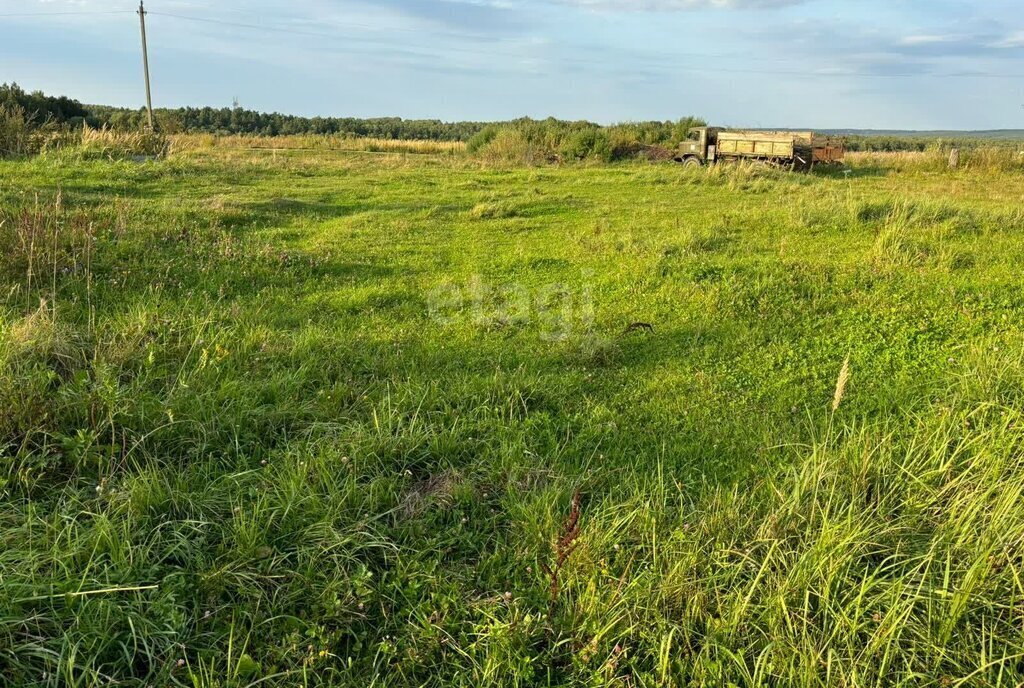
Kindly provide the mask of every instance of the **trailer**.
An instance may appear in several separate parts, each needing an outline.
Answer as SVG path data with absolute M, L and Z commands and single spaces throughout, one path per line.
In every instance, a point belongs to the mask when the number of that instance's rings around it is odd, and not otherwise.
M 842 164 L 845 152 L 841 141 L 818 135 L 813 132 L 730 130 L 712 127 L 701 127 L 690 130 L 687 140 L 681 143 L 674 160 L 685 165 L 696 166 L 745 160 L 804 170 L 808 170 L 818 164 Z

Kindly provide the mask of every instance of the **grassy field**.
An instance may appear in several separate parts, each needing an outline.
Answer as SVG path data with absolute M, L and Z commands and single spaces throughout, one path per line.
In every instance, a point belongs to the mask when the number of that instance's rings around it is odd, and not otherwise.
M 949 172 L 938 158 L 864 156 L 841 171 L 799 175 L 768 169 L 685 170 L 667 163 L 496 169 L 459 156 L 269 153 L 196 146 L 170 159 L 139 164 L 64 154 L 0 163 L 0 681 L 10 685 L 242 685 L 1013 686 L 1024 680 L 1024 290 L 1024 165 L 969 156 L 964 169 Z

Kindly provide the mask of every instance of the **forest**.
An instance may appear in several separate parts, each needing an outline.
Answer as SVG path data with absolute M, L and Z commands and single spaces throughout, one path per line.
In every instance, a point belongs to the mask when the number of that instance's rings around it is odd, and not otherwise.
M 624 158 L 622 140 L 632 137 L 632 147 L 672 144 L 684 137 L 691 127 L 705 125 L 702 119 L 690 116 L 672 121 L 632 122 L 608 126 L 586 121 L 565 121 L 552 118 L 537 120 L 525 117 L 508 122 L 446 121 L 435 119 L 405 119 L 398 117 L 359 118 L 349 117 L 312 117 L 260 112 L 239 107 L 181 107 L 154 109 L 155 128 L 163 134 L 193 133 L 219 135 L 254 135 L 258 136 L 325 135 L 358 138 L 460 142 L 467 142 L 471 150 L 492 142 L 502 129 L 513 130 L 515 136 L 559 138 L 558 145 L 568 159 L 584 157 L 573 153 L 584 149 L 594 157 L 609 160 Z M 20 108 L 31 126 L 65 128 L 83 126 L 125 132 L 138 132 L 146 126 L 146 110 L 100 105 L 86 105 L 65 96 L 49 96 L 39 91 L 29 92 L 13 83 L 0 85 L 0 108 L 9 111 Z M 970 148 L 1014 141 L 1008 134 L 999 141 L 983 133 L 945 132 L 941 135 L 898 133 L 872 134 L 860 132 L 842 134 L 847 150 L 874 152 L 920 151 L 951 146 Z

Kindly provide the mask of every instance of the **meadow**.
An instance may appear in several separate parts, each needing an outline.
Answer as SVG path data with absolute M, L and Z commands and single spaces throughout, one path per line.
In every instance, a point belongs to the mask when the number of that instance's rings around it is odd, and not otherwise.
M 969 151 L 956 171 L 939 154 L 853 155 L 846 169 L 800 174 L 765 168 L 682 169 L 670 163 L 534 165 L 483 162 L 455 148 L 316 151 L 254 151 L 198 139 L 144 163 L 70 148 L 0 163 L 0 684 L 54 686 L 602 686 L 1016 686 L 1024 679 L 1024 291 L 1024 161 L 1010 152 Z

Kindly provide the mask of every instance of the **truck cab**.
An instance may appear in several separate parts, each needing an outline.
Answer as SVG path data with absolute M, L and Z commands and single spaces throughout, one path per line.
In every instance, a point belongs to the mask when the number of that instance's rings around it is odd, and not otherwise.
M 715 161 L 716 138 L 719 128 L 711 127 L 697 127 L 689 130 L 687 138 L 679 144 L 674 160 L 689 166 L 695 166 L 707 164 Z

